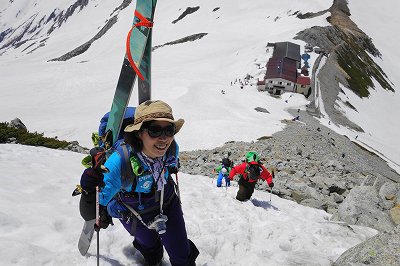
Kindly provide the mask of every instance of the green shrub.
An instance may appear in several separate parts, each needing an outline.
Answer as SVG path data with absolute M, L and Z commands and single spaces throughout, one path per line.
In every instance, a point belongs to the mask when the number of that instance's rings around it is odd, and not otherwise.
M 14 138 L 16 143 L 33 146 L 42 146 L 55 149 L 61 148 L 62 149 L 67 147 L 70 143 L 66 141 L 62 141 L 52 138 L 44 137 L 43 133 L 34 132 L 30 132 L 23 129 L 19 129 L 9 126 L 9 123 L 5 122 L 0 122 L 0 143 L 7 143 L 11 141 L 9 140 Z
M 337 61 L 340 66 L 348 75 L 347 81 L 348 81 L 350 89 L 360 97 L 369 97 L 369 88 L 374 88 L 373 79 L 375 79 L 383 88 L 394 92 L 394 90 L 390 83 L 386 80 L 387 76 L 383 71 L 370 57 L 367 53 L 366 50 L 372 53 L 374 48 L 371 40 L 367 39 L 358 40 L 354 37 L 347 37 L 337 50 L 338 57 Z M 380 55 L 376 51 L 375 54 Z M 361 42 L 363 46 L 360 45 Z

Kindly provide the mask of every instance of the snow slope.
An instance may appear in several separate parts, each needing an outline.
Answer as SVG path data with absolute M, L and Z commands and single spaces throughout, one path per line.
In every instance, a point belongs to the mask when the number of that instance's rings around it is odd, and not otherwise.
M 234 199 L 238 188 L 233 186 L 228 189 L 216 187 L 215 180 L 202 176 L 193 176 L 179 173 L 179 181 L 183 208 L 189 238 L 193 240 L 201 251 L 196 265 L 329 265 L 347 249 L 374 235 L 377 231 L 368 228 L 342 225 L 328 221 L 330 215 L 321 210 L 306 207 L 261 191 L 255 191 L 251 201 L 242 203 Z M 79 197 L 72 197 L 71 193 L 77 183 L 82 170 L 80 164 L 81 154 L 44 148 L 9 144 L 0 144 L 0 179 L 2 183 L 0 190 L 2 208 L 0 212 L 0 249 L 1 265 L 92 265 L 96 263 L 96 238 L 94 238 L 87 257 L 81 257 L 77 245 L 83 221 L 79 214 Z M 132 239 L 118 221 L 114 219 L 115 225 L 100 232 L 100 265 L 142 265 L 144 259 L 138 254 L 133 254 Z M 165 265 L 170 265 L 165 252 Z

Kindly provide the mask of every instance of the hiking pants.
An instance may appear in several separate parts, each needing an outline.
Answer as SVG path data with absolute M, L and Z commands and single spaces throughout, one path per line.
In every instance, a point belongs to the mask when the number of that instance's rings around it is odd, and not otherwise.
M 159 234 L 154 230 L 149 229 L 143 225 L 140 221 L 136 221 L 137 223 L 135 235 L 135 239 L 133 243 L 134 247 L 141 252 L 148 264 L 155 264 L 161 261 L 163 254 L 163 247 L 165 247 L 170 259 L 171 264 L 174 266 L 190 266 L 194 265 L 199 252 L 195 245 L 188 239 L 184 220 L 179 198 L 175 197 L 171 204 L 164 210 L 164 214 L 168 216 L 168 220 L 166 223 L 167 229 L 165 234 Z M 132 222 L 121 221 L 127 231 L 131 233 Z M 153 213 L 142 217 L 145 222 L 152 220 L 156 214 Z
M 228 175 L 224 176 L 222 172 L 220 172 L 217 179 L 217 187 L 221 187 L 222 185 L 222 180 L 225 179 L 225 183 L 228 188 L 230 185 L 230 180 Z
M 253 193 L 255 188 L 256 182 L 251 182 L 251 183 L 247 181 L 241 177 L 238 183 L 239 187 L 236 198 L 237 200 L 242 201 L 249 200 L 251 197 Z

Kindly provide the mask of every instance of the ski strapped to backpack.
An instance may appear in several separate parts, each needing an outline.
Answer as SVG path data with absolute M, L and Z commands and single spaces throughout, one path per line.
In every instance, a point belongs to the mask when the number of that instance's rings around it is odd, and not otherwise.
M 146 47 L 151 47 L 151 37 L 150 39 L 152 28 L 151 29 L 152 23 L 148 23 L 153 20 L 157 0 L 137 0 L 136 3 L 135 16 L 132 27 L 129 32 L 126 42 L 127 50 L 121 70 L 113 100 L 106 129 L 105 147 L 107 149 L 113 146 L 113 144 L 117 142 L 119 134 L 121 130 L 122 117 L 123 117 L 133 89 L 136 78 L 140 73 L 141 79 L 150 76 L 146 69 L 141 72 L 137 70 L 142 67 L 141 65 L 143 57 L 146 57 L 145 54 Z M 151 67 L 147 67 L 148 71 L 150 71 Z M 142 98 L 139 92 L 139 99 Z M 149 66 L 150 62 L 145 64 Z
M 138 67 L 139 64 L 135 64 L 135 63 L 132 57 L 130 45 L 130 40 L 132 31 L 134 28 L 142 26 L 148 28 L 152 28 L 153 26 L 153 22 L 144 17 L 139 11 L 135 10 L 135 15 L 139 20 L 140 21 L 133 25 L 131 29 L 128 33 L 126 43 L 126 54 L 131 66 L 141 80 L 144 80 L 144 78 L 140 71 Z

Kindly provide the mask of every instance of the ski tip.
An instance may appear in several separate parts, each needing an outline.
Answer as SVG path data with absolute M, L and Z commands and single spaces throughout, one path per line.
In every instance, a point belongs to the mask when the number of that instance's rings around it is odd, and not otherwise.
M 82 194 L 82 189 L 80 185 L 77 185 L 73 192 L 72 191 L 72 196 L 76 196 Z

